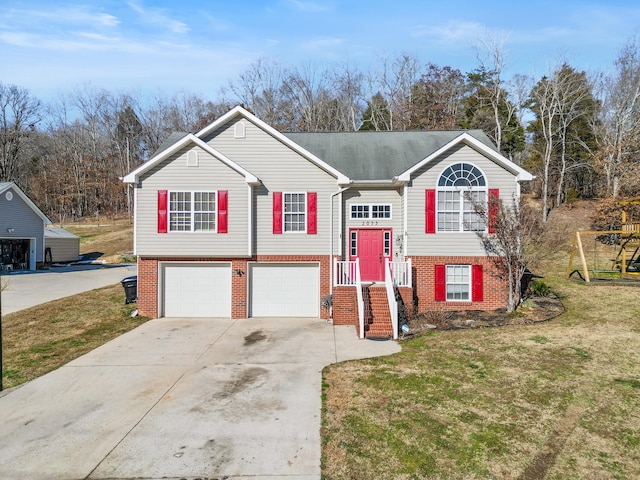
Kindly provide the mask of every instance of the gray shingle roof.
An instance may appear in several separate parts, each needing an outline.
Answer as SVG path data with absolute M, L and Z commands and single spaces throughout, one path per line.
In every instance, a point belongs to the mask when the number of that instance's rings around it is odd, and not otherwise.
M 288 138 L 353 180 L 389 180 L 413 166 L 465 132 L 495 150 L 495 146 L 482 130 L 457 130 L 455 131 L 380 131 L 317 133 L 284 133 Z

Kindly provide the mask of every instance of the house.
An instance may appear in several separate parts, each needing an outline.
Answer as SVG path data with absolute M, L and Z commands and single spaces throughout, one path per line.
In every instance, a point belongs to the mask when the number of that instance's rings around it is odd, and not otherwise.
M 475 213 L 469 196 L 482 203 L 490 195 L 509 199 L 520 195 L 520 182 L 533 179 L 530 174 L 501 155 L 482 131 L 408 132 L 281 133 L 239 106 L 197 133 L 177 135 L 173 143 L 122 179 L 134 186 L 135 214 L 134 244 L 138 262 L 138 308 L 142 314 L 154 317 L 305 317 L 332 318 L 335 324 L 355 324 L 360 336 L 398 336 L 398 307 L 421 310 L 489 310 L 506 306 L 506 284 L 483 249 L 478 232 L 488 232 L 489 227 Z
M 1 255 L 0 268 L 5 271 L 16 270 L 33 270 L 44 261 L 45 244 L 44 237 L 44 226 L 51 223 L 45 215 L 14 182 L 0 182 L 0 249 Z

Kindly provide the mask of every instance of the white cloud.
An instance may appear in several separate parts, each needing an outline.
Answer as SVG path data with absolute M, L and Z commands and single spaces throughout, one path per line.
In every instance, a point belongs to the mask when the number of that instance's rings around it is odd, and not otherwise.
M 486 33 L 487 27 L 479 23 L 475 22 L 456 21 L 452 20 L 443 24 L 433 25 L 420 25 L 412 29 L 412 37 L 419 38 L 425 37 L 430 38 L 440 43 L 449 44 L 460 44 L 466 47 L 471 42 L 475 41 Z
M 137 13 L 139 14 L 141 20 L 145 23 L 169 30 L 174 33 L 183 34 L 189 32 L 190 28 L 187 24 L 179 20 L 174 19 L 166 14 L 166 9 L 152 8 L 146 8 L 141 4 L 134 2 L 128 2 L 129 7 Z

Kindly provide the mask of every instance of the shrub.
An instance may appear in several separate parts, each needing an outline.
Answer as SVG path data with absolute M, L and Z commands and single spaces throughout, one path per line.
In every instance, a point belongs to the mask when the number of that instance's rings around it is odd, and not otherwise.
M 531 285 L 531 291 L 534 296 L 541 297 L 547 297 L 550 293 L 550 287 L 544 282 L 540 280 L 535 280 Z

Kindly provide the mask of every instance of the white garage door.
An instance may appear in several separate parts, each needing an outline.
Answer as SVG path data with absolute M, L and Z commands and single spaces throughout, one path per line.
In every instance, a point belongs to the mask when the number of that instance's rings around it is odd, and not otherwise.
M 319 317 L 319 266 L 315 264 L 255 264 L 250 268 L 250 316 L 255 317 Z
M 164 317 L 231 317 L 231 264 L 165 264 L 164 269 Z

